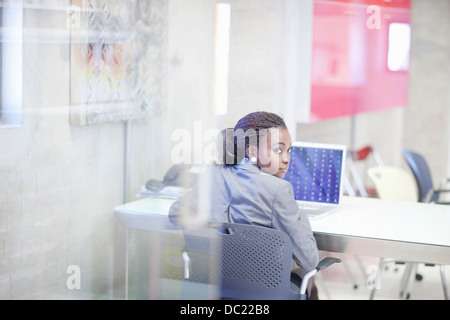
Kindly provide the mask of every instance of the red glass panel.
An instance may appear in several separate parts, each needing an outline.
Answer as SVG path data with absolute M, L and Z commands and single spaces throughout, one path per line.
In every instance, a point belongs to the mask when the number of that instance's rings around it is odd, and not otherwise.
M 311 122 L 360 113 L 407 106 L 408 75 L 407 68 L 399 71 L 393 71 L 388 68 L 389 34 L 390 24 L 395 23 L 410 24 L 410 15 L 409 10 L 394 8 L 379 7 L 379 12 L 367 11 L 368 6 L 364 6 L 344 3 L 333 3 L 316 1 L 314 5 L 312 65 L 311 84 Z
M 401 8 L 410 9 L 411 5 L 411 0 L 327 0 L 330 2 L 337 2 L 350 4 L 371 5 L 376 5 L 389 8 Z

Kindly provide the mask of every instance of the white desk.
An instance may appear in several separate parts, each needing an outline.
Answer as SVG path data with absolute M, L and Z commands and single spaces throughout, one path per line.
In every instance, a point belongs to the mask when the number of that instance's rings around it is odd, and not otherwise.
M 394 258 L 402 261 L 434 263 L 439 264 L 450 264 L 450 206 L 418 203 L 395 202 L 376 199 L 344 197 L 342 207 L 334 213 L 322 218 L 311 220 L 311 224 L 319 249 L 324 251 L 348 253 L 369 256 Z M 126 269 L 126 265 L 120 263 L 120 257 L 126 256 L 127 236 L 127 229 L 138 229 L 168 231 L 177 232 L 176 228 L 171 224 L 168 218 L 168 211 L 174 200 L 162 198 L 144 198 L 144 199 L 125 204 L 115 208 L 116 220 L 116 240 L 115 257 L 116 261 L 115 278 L 122 277 Z
M 366 198 L 356 198 L 344 197 L 342 208 L 334 213 L 324 218 L 311 221 L 312 228 L 320 250 L 336 252 L 342 252 L 362 255 L 394 258 L 400 260 L 415 262 L 425 262 L 441 264 L 450 264 L 450 206 L 418 203 L 397 202 Z
M 372 256 L 388 257 L 410 261 L 450 264 L 450 206 L 418 203 L 397 202 L 366 198 L 344 197 L 342 208 L 325 217 L 311 220 L 312 229 L 318 242 L 319 250 L 350 253 Z M 116 207 L 114 211 L 119 219 L 129 228 L 152 230 L 175 230 L 167 217 L 169 209 L 174 200 L 163 198 L 146 198 Z

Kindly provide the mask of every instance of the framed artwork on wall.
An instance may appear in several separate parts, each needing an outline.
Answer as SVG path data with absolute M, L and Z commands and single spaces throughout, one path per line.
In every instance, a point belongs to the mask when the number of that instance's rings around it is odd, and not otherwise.
M 165 74 L 163 63 L 167 25 L 166 5 L 164 0 L 132 1 L 114 0 L 72 0 L 68 13 L 68 22 L 71 32 L 70 48 L 71 52 L 70 81 L 70 122 L 76 125 L 91 125 L 124 121 L 144 117 L 151 112 L 161 112 L 163 104 L 162 100 Z

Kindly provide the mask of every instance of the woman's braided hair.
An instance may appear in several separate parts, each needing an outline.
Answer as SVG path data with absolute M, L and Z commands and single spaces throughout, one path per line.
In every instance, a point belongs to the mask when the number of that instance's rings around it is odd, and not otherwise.
M 239 120 L 234 128 L 229 128 L 222 130 L 221 135 L 222 148 L 218 148 L 223 150 L 221 156 L 224 165 L 234 165 L 241 162 L 243 159 L 248 157 L 246 152 L 248 145 L 254 145 L 259 146 L 260 137 L 267 134 L 268 129 L 275 128 L 280 128 L 287 129 L 285 122 L 280 116 L 274 113 L 260 111 L 249 114 Z

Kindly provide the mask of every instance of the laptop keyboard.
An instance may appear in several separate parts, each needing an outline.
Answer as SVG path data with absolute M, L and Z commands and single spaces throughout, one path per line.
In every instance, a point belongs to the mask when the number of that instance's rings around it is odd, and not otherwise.
M 328 207 L 327 206 L 319 205 L 316 204 L 298 203 L 298 208 L 304 210 L 314 210 L 312 211 L 318 210 L 324 208 Z

